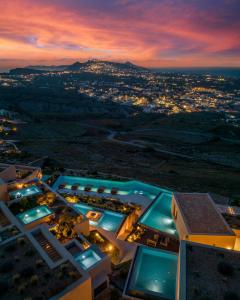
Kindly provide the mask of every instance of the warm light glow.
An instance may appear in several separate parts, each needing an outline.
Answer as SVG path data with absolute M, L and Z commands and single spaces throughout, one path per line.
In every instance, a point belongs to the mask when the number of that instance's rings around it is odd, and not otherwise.
M 113 250 L 113 246 L 110 244 L 108 247 L 108 251 L 112 251 Z
M 9 67 L 24 66 L 28 64 L 62 64 L 71 63 L 76 60 L 93 58 L 124 61 L 129 60 L 141 65 L 154 67 L 179 66 L 235 66 L 240 64 L 239 29 L 239 19 L 240 1 L 218 1 L 214 0 L 190 1 L 162 1 L 145 0 L 131 1 L 116 0 L 68 1 L 60 0 L 56 1 L 44 0 L 14 0 L 10 1 L 2 0 L 0 4 L 1 15 L 0 22 L 0 55 L 1 67 Z

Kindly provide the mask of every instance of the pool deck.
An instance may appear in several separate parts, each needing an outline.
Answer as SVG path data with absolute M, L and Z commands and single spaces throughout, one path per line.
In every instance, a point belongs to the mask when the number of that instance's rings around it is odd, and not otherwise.
M 147 246 L 147 240 L 149 239 L 154 240 L 154 235 L 158 234 L 159 236 L 159 238 L 157 242 L 156 243 L 156 247 L 153 248 L 158 249 L 160 249 L 169 251 L 173 252 L 178 253 L 180 244 L 179 240 L 176 238 L 161 232 L 148 229 L 147 229 L 139 239 L 134 242 Z M 168 237 L 169 239 L 169 241 L 167 245 L 166 246 L 160 243 L 162 237 L 164 238 Z

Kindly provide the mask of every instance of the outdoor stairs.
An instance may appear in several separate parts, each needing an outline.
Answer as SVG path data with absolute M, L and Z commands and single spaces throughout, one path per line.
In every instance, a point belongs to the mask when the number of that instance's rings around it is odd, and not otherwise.
M 11 224 L 9 220 L 5 215 L 1 209 L 0 210 L 0 228 L 6 227 L 7 226 Z
M 35 239 L 46 253 L 53 262 L 57 262 L 58 260 L 62 259 L 62 258 L 55 248 L 53 246 L 44 235 L 41 231 L 39 231 L 33 234 L 33 235 Z

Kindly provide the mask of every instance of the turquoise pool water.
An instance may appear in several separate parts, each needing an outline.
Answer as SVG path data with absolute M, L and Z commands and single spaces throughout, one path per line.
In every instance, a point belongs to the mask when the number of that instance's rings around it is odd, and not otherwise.
M 21 223 L 27 224 L 31 223 L 37 220 L 47 216 L 53 213 L 47 206 L 43 205 L 44 206 L 38 206 L 29 210 L 26 211 L 17 215 L 17 218 L 21 220 L 23 222 Z
M 96 222 L 91 220 L 89 220 L 89 223 L 94 226 L 103 228 L 105 230 L 113 232 L 116 232 L 119 228 L 123 221 L 125 217 L 125 215 L 118 213 L 113 212 L 106 210 L 102 211 L 101 210 L 102 215 L 100 219 Z M 90 211 L 92 210 L 95 211 L 101 211 L 91 206 L 84 204 L 73 204 L 74 208 L 79 212 L 85 215 Z
M 174 300 L 175 298 L 176 281 L 177 265 L 177 255 L 167 251 L 153 249 L 146 247 L 142 246 L 138 248 L 135 259 L 130 276 L 128 281 L 126 290 L 126 294 L 145 299 L 165 299 Z
M 99 187 L 103 186 L 106 188 L 104 193 L 111 193 L 112 188 L 119 188 L 118 194 L 123 195 L 141 195 L 149 197 L 150 199 L 154 199 L 160 192 L 166 190 L 138 181 L 130 181 L 124 182 L 98 179 L 86 178 L 82 177 L 64 176 L 59 176 L 59 177 L 54 184 L 53 187 L 54 190 L 57 190 L 60 184 L 67 184 L 65 188 L 67 189 L 71 189 L 72 185 L 76 184 L 80 185 L 78 189 L 83 191 L 85 186 L 90 185 L 94 188 L 91 190 L 96 192 Z
M 41 192 L 41 190 L 36 186 L 35 185 L 25 188 L 16 190 L 9 193 L 10 197 L 10 198 L 15 199 L 16 199 L 20 198 L 34 195 L 42 193 Z
M 162 193 L 153 203 L 144 214 L 140 219 L 139 223 L 157 230 L 159 230 L 166 233 L 177 236 L 177 232 L 175 226 L 171 213 L 172 195 L 171 193 Z
M 78 264 L 79 263 L 82 268 L 86 270 L 93 266 L 94 265 L 99 261 L 101 260 L 101 257 L 92 249 L 88 249 L 82 253 L 76 254 L 74 257 L 74 258 Z

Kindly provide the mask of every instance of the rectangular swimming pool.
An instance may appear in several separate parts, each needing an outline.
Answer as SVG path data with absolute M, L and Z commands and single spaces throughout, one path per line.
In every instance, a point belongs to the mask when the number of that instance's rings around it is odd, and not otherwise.
M 34 208 L 28 210 L 22 213 L 19 213 L 16 217 L 25 225 L 33 222 L 49 215 L 53 214 L 53 212 L 47 207 L 49 206 L 44 205 L 42 206 L 38 206 Z
M 97 221 L 95 221 L 89 220 L 89 223 L 94 226 L 103 228 L 103 229 L 107 231 L 116 232 L 119 228 L 125 218 L 125 215 L 107 210 L 100 210 L 88 205 L 84 204 L 73 204 L 74 208 L 79 212 L 85 215 L 90 211 L 100 211 L 102 214 L 101 218 Z
M 79 186 L 76 190 L 83 191 L 85 187 L 89 185 L 93 188 L 90 190 L 96 193 L 99 187 L 105 187 L 104 193 L 111 193 L 112 188 L 118 188 L 118 195 L 138 195 L 147 197 L 152 201 L 160 192 L 165 190 L 158 187 L 138 181 L 133 180 L 124 182 L 120 181 L 116 181 L 99 179 L 87 178 L 83 177 L 63 176 L 59 176 L 53 186 L 53 190 L 57 190 L 60 184 L 66 184 L 64 189 L 70 189 L 74 184 L 78 184 Z
M 176 281 L 177 265 L 177 255 L 173 253 L 161 250 L 152 249 L 147 247 L 139 246 L 137 250 L 134 262 L 132 266 L 125 291 L 127 295 L 143 299 L 161 299 L 174 300 L 175 298 Z
M 97 262 L 101 260 L 101 258 L 93 249 L 89 249 L 83 252 L 84 253 L 79 253 L 74 256 L 74 260 L 75 259 L 77 263 L 79 263 L 82 268 L 86 270 L 87 270 L 97 263 Z
M 139 223 L 151 228 L 176 236 L 177 236 L 177 232 L 175 226 L 171 213 L 172 195 L 171 193 L 162 193 L 153 203 L 143 215 L 140 219 Z
M 11 199 L 18 199 L 24 197 L 26 197 L 42 193 L 42 192 L 36 185 L 32 185 L 32 186 L 25 188 L 16 190 L 9 193 Z

